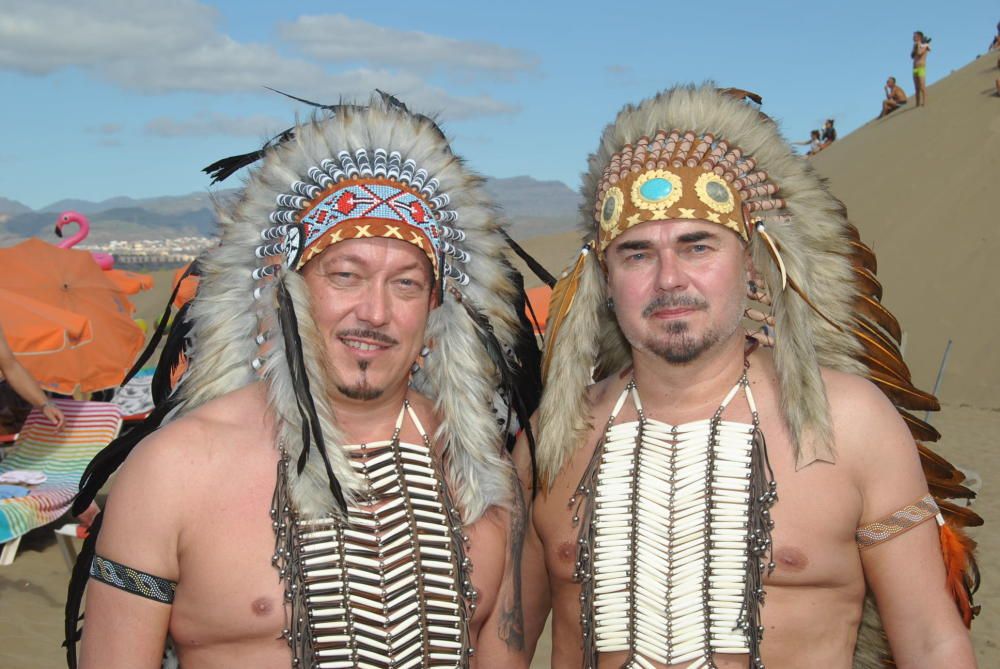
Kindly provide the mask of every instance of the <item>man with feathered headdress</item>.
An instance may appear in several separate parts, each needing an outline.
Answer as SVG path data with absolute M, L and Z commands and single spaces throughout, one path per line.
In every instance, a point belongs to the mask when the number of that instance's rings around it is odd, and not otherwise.
M 90 466 L 82 490 L 91 497 L 125 456 L 107 504 L 99 539 L 89 539 L 75 573 L 67 610 L 68 635 L 73 636 L 83 582 L 90 576 L 81 650 L 82 667 L 158 666 L 167 635 L 182 666 L 459 667 L 525 665 L 514 555 L 524 523 L 520 491 L 504 450 L 504 423 L 491 410 L 498 386 L 516 406 L 511 380 L 521 324 L 515 274 L 502 255 L 503 236 L 479 178 L 468 173 L 435 123 L 380 92 L 367 106 L 338 104 L 320 118 L 294 126 L 256 153 L 221 161 L 212 167 L 217 178 L 262 157 L 233 206 L 221 206 L 222 243 L 201 262 L 202 280 L 191 310 L 187 369 L 178 387 L 138 435 L 165 424 L 132 450 L 139 436 L 113 445 Z
M 968 495 L 956 470 L 913 441 L 935 438 L 935 430 L 902 410 L 936 408 L 935 399 L 913 387 L 898 351 L 899 325 L 881 305 L 873 256 L 808 163 L 793 153 L 772 121 L 742 99 L 753 95 L 704 86 L 675 88 L 621 111 L 591 156 L 583 187 L 586 246 L 553 290 L 543 370 L 545 389 L 539 412 L 537 461 L 542 493 L 534 500 L 532 549 L 546 565 L 553 618 L 553 667 L 873 667 L 888 661 L 879 615 L 897 666 L 971 667 L 974 663 L 966 624 L 971 617 L 969 553 L 957 526 L 977 521 L 974 514 L 932 496 Z M 546 608 L 545 577 L 535 573 L 524 584 L 531 596 L 525 622 L 530 644 Z M 766 328 L 747 337 L 743 318 L 759 320 Z M 527 453 L 515 453 L 515 464 L 527 472 Z

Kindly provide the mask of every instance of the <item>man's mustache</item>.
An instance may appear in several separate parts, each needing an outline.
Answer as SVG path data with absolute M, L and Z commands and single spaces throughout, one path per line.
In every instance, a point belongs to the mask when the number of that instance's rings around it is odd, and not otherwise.
M 703 300 L 687 295 L 660 295 L 645 307 L 642 313 L 643 318 L 649 318 L 657 311 L 664 309 L 685 308 L 697 309 L 702 310 L 707 308 L 708 304 Z
M 337 338 L 351 337 L 368 340 L 388 345 L 395 345 L 399 343 L 396 339 L 378 331 L 367 329 L 348 329 L 337 332 Z

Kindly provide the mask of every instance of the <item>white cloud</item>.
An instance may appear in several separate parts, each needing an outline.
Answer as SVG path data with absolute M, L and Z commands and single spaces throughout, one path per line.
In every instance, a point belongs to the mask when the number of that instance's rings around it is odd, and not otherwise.
M 449 119 L 514 112 L 517 108 L 487 95 L 459 96 L 429 85 L 416 74 L 367 68 L 332 74 L 314 62 L 283 56 L 267 44 L 239 42 L 217 30 L 218 12 L 195 0 L 86 0 L 0 0 L 0 68 L 38 76 L 75 66 L 126 90 L 150 94 L 189 91 L 219 94 L 263 91 L 265 85 L 325 103 L 331 94 L 352 99 L 367 96 L 375 87 L 392 92 L 419 111 L 438 112 Z M 499 57 L 493 69 L 514 68 L 513 62 L 501 66 Z
M 200 113 L 189 119 L 181 120 L 165 117 L 158 117 L 146 123 L 144 130 L 146 134 L 160 137 L 225 136 L 250 136 L 262 138 L 273 135 L 289 125 L 288 119 L 284 121 L 265 115 L 259 115 L 243 117 L 236 117 L 215 113 Z
M 522 51 L 485 42 L 461 40 L 415 31 L 405 31 L 388 28 L 342 15 L 302 16 L 294 21 L 280 24 L 278 31 L 280 36 L 306 54 L 320 60 L 335 62 L 364 62 L 418 72 L 442 70 L 510 77 L 515 74 L 530 71 L 537 67 L 537 59 Z

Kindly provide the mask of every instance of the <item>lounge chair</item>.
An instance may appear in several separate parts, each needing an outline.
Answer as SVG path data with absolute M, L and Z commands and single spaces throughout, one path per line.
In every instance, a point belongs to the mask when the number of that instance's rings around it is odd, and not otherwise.
M 47 477 L 44 483 L 31 486 L 29 495 L 0 500 L 0 543 L 3 547 L 0 557 L 0 565 L 12 564 L 22 535 L 31 530 L 54 521 L 67 512 L 78 490 L 79 482 L 85 468 L 95 455 L 116 437 L 122 424 L 120 409 L 111 403 L 91 402 L 58 399 L 54 401 L 65 414 L 65 423 L 59 432 L 38 410 L 32 410 L 20 432 L 14 446 L 0 464 L 0 474 L 14 470 L 35 470 L 44 472 Z

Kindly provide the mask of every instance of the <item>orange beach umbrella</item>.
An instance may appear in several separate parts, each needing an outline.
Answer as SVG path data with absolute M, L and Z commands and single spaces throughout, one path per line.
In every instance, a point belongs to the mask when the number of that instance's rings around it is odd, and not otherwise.
M 18 356 L 43 355 L 53 353 L 87 344 L 92 340 L 92 328 L 89 320 L 81 315 L 51 306 L 8 290 L 0 289 L 0 322 L 11 350 Z
M 150 290 L 154 284 L 153 278 L 151 275 L 118 269 L 104 270 L 104 276 L 110 280 L 121 292 L 129 295 L 133 295 L 146 290 Z
M 552 291 L 547 285 L 543 285 L 525 290 L 527 299 L 531 307 L 537 320 L 537 327 L 536 334 L 544 334 L 546 326 L 550 300 Z M 531 312 L 526 307 L 526 312 L 530 321 L 531 317 Z
M 25 356 L 19 359 L 45 389 L 64 394 L 72 394 L 77 391 L 88 392 L 114 387 L 120 383 L 144 345 L 144 334 L 131 318 L 128 301 L 117 287 L 110 282 L 88 252 L 59 248 L 38 239 L 32 238 L 14 246 L 0 249 L 0 287 L 51 306 L 82 315 L 90 321 L 93 338 L 88 345 L 43 355 Z

